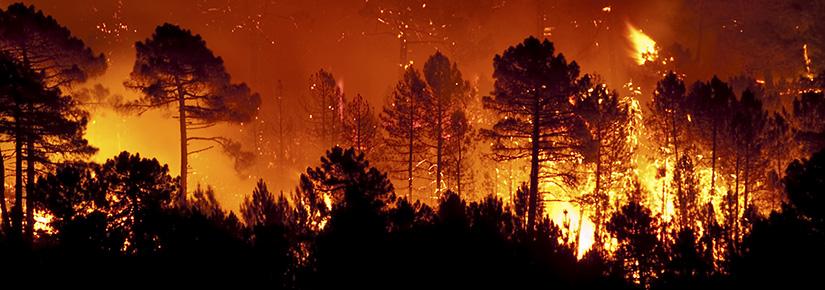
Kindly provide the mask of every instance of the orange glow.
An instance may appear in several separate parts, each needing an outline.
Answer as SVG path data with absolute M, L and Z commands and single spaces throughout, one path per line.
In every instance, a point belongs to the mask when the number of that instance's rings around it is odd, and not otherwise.
M 657 43 L 640 29 L 637 28 L 628 22 L 627 27 L 628 32 L 627 36 L 632 46 L 633 51 L 631 55 L 640 66 L 647 62 L 656 60 L 658 57 Z
M 34 215 L 34 219 L 35 223 L 33 227 L 36 236 L 38 236 L 42 233 L 49 235 L 55 234 L 56 230 L 52 226 L 51 224 L 55 216 L 48 212 L 41 210 L 35 210 Z
M 806 71 L 804 76 L 810 80 L 813 80 L 815 75 L 812 71 L 811 65 L 812 61 L 809 56 L 808 52 L 808 48 L 807 44 L 803 44 L 803 54 L 805 65 L 805 69 Z

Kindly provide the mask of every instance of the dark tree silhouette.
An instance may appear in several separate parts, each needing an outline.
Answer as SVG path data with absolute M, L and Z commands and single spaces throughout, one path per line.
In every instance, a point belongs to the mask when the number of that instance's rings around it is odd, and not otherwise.
M 453 111 L 460 109 L 469 96 L 470 89 L 469 82 L 463 79 L 456 63 L 451 62 L 449 58 L 437 51 L 424 64 L 423 74 L 432 94 L 422 105 L 430 112 L 424 115 L 424 121 L 426 125 L 428 141 L 424 143 L 435 151 L 435 161 L 430 163 L 434 165 L 436 170 L 435 179 L 435 194 L 439 196 L 444 187 L 442 183 L 446 166 L 446 159 L 447 147 L 449 140 L 452 136 L 448 135 L 451 125 Z
M 687 112 L 691 117 L 690 122 L 693 135 L 704 152 L 710 151 L 710 161 L 711 177 L 710 194 L 714 195 L 716 191 L 716 179 L 719 168 L 718 160 L 728 153 L 726 149 L 730 146 L 724 137 L 728 126 L 731 121 L 732 107 L 736 99 L 732 89 L 715 76 L 709 83 L 696 82 L 687 97 Z
M 494 75 L 495 81 L 493 97 L 484 97 L 484 107 L 502 115 L 501 119 L 489 130 L 484 130 L 483 134 L 494 141 L 493 149 L 496 160 L 530 159 L 530 187 L 528 207 L 528 227 L 533 228 L 540 203 L 539 180 L 545 178 L 560 178 L 562 183 L 573 183 L 575 178 L 568 172 L 546 167 L 547 162 L 563 163 L 579 158 L 582 140 L 587 134 L 580 119 L 574 113 L 570 98 L 578 93 L 579 66 L 574 62 L 568 63 L 563 55 L 555 53 L 554 45 L 548 41 L 541 42 L 532 37 L 494 57 Z
M 106 70 L 107 64 L 103 54 L 96 55 L 79 39 L 73 36 L 67 28 L 59 24 L 55 19 L 32 6 L 26 6 L 20 2 L 10 5 L 5 11 L 0 10 L 0 40 L 0 51 L 10 56 L 15 60 L 33 71 L 41 73 L 45 84 L 51 88 L 59 86 L 65 87 L 75 83 L 84 82 L 90 77 L 100 75 Z
M 301 191 L 313 191 L 331 199 L 331 215 L 323 231 L 319 236 L 314 249 L 316 273 L 321 276 L 314 280 L 321 285 L 355 285 L 359 283 L 372 284 L 362 279 L 364 273 L 373 273 L 382 266 L 375 262 L 380 257 L 374 247 L 380 246 L 381 236 L 385 233 L 388 207 L 395 199 L 392 185 L 385 174 L 370 166 L 362 153 L 358 153 L 352 148 L 344 150 L 338 146 L 329 150 L 321 160 L 321 166 L 314 168 L 308 168 L 306 173 L 301 176 L 303 181 Z
M 158 231 L 162 224 L 159 217 L 163 209 L 171 205 L 171 196 L 176 189 L 177 180 L 169 175 L 167 165 L 162 165 L 155 159 L 146 159 L 137 154 L 133 155 L 123 152 L 102 164 L 93 164 L 75 163 L 63 165 L 54 174 L 50 174 L 38 181 L 39 204 L 56 215 L 59 225 L 72 228 L 66 230 L 60 229 L 63 238 L 78 239 L 71 242 L 99 242 L 98 249 L 106 252 L 133 255 L 144 255 L 159 251 Z M 101 223 L 95 231 L 84 233 L 83 228 L 90 226 L 89 222 Z M 80 230 L 74 233 L 71 229 Z
M 316 73 L 312 74 L 309 80 L 310 97 L 305 105 L 311 125 L 311 134 L 322 148 L 330 148 L 337 145 L 343 131 L 342 124 L 344 117 L 343 112 L 345 104 L 344 94 L 331 73 L 321 69 Z
M 379 122 L 370 104 L 359 94 L 356 97 L 347 103 L 344 109 L 344 116 L 342 124 L 342 138 L 345 146 L 352 147 L 358 151 L 369 156 L 377 145 L 379 134 Z
M 761 189 L 756 186 L 765 183 L 764 175 L 767 164 L 764 157 L 763 148 L 764 143 L 763 134 L 767 120 L 767 113 L 763 110 L 761 102 L 748 90 L 742 93 L 741 99 L 734 105 L 734 112 L 729 128 L 729 138 L 732 143 L 729 165 L 735 176 L 733 183 L 733 197 L 728 199 L 733 201 L 731 218 L 733 222 L 732 226 L 733 242 L 739 241 L 748 224 L 742 224 L 740 219 L 752 222 L 752 216 L 755 212 L 751 202 L 753 196 L 751 194 Z
M 277 286 L 285 288 L 291 282 L 287 275 L 293 265 L 294 257 L 300 257 L 300 253 L 293 252 L 291 247 L 294 240 L 289 235 L 294 234 L 296 230 L 291 223 L 294 222 L 294 211 L 283 194 L 277 197 L 268 190 L 263 180 L 259 180 L 251 196 L 247 196 L 241 206 L 240 211 L 247 225 L 251 227 L 253 247 L 258 263 L 271 265 L 266 272 L 267 279 L 274 281 Z M 295 249 L 296 252 L 302 249 Z
M 631 159 L 636 145 L 631 143 L 628 138 L 632 133 L 633 118 L 629 103 L 625 100 L 621 100 L 617 93 L 609 91 L 605 84 L 593 83 L 591 77 L 586 77 L 582 83 L 584 88 L 582 94 L 576 102 L 575 110 L 584 120 L 592 138 L 587 148 L 585 161 L 594 167 L 595 186 L 593 193 L 585 194 L 580 198 L 581 205 L 593 208 L 595 216 L 591 217 L 595 225 L 594 233 L 597 246 L 603 242 L 601 231 L 607 217 L 611 215 L 609 211 L 610 201 L 609 191 L 620 188 L 622 184 L 621 176 L 628 174 L 631 169 Z
M 253 92 L 244 84 L 232 84 L 221 58 L 214 55 L 200 35 L 193 35 L 191 31 L 167 23 L 156 28 L 151 38 L 136 43 L 136 60 L 129 80 L 123 84 L 127 87 L 143 94 L 139 100 L 125 104 L 126 108 L 142 113 L 149 109 L 158 108 L 165 108 L 171 105 L 177 110 L 181 140 L 181 179 L 180 194 L 185 195 L 187 191 L 188 156 L 210 148 L 189 151 L 189 141 L 213 141 L 223 147 L 224 151 L 237 159 L 247 158 L 240 149 L 239 144 L 223 137 L 208 137 L 188 136 L 191 130 L 208 128 L 220 122 L 244 123 L 250 121 L 260 104 L 260 96 Z
M 454 184 L 455 191 L 460 197 L 462 194 L 462 190 L 472 183 L 473 176 L 472 172 L 473 168 L 471 161 L 471 154 L 474 144 L 476 133 L 470 122 L 467 118 L 466 113 L 462 110 L 457 110 L 451 114 L 450 125 L 447 131 L 450 137 L 447 142 L 445 148 L 445 154 L 450 165 L 447 167 L 448 175 L 447 177 L 448 183 Z
M 689 143 L 688 136 L 688 116 L 684 82 L 676 73 L 671 71 L 658 81 L 651 101 L 648 106 L 649 112 L 645 122 L 656 154 L 665 160 L 665 164 L 660 166 L 657 178 L 664 178 L 667 174 L 667 163 L 672 162 L 676 164 L 680 158 L 680 150 L 685 154 Z M 665 210 L 668 199 L 667 188 L 663 186 L 661 200 L 661 213 Z M 681 183 L 677 183 L 676 194 L 680 193 L 682 189 L 678 187 Z M 664 222 L 661 226 L 667 226 Z
M 674 200 L 676 212 L 678 219 L 678 227 L 681 233 L 687 230 L 695 230 L 697 226 L 697 222 L 696 218 L 700 210 L 699 203 L 699 188 L 698 186 L 699 180 L 696 174 L 693 162 L 689 155 L 683 155 L 674 169 L 673 186 L 682 190 L 677 193 Z
M 794 99 L 792 108 L 794 125 L 796 129 L 795 135 L 797 140 L 802 143 L 804 153 L 811 154 L 825 148 L 825 119 L 825 93 L 813 91 L 802 92 L 798 97 Z
M 651 285 L 660 274 L 663 256 L 662 248 L 657 237 L 658 220 L 651 215 L 650 210 L 635 201 L 632 202 L 622 207 L 620 211 L 612 216 L 607 226 L 607 230 L 617 238 L 618 246 L 615 255 L 617 266 L 617 271 L 621 271 L 622 275 L 629 281 L 645 286 Z
M 75 38 L 67 28 L 60 25 L 56 20 L 31 6 L 16 3 L 11 5 L 5 10 L 0 10 L 0 48 L 0 52 L 8 56 L 25 68 L 35 73 L 45 87 L 44 91 L 54 92 L 59 87 L 66 88 L 75 83 L 84 82 L 88 77 L 100 75 L 106 70 L 106 60 L 102 54 L 96 55 L 79 39 Z M 35 153 L 37 147 L 46 147 L 36 145 L 37 141 L 33 138 L 23 139 L 24 133 L 15 134 L 17 158 L 26 158 L 27 164 L 26 180 L 31 186 L 34 182 L 36 164 L 39 160 Z M 16 169 L 16 179 L 20 185 L 15 187 L 16 200 L 22 200 L 22 164 L 19 160 L 15 163 Z M 46 106 L 60 106 L 56 103 L 44 102 L 38 104 L 30 103 L 30 109 L 44 111 Z M 21 211 L 14 226 L 19 234 L 22 230 L 22 204 L 12 209 Z M 27 235 L 30 239 L 31 226 L 33 219 L 31 209 L 27 209 Z M 21 127 L 20 131 L 32 132 L 37 129 Z M 69 112 L 60 112 L 61 107 L 52 107 L 53 111 L 69 114 Z M 21 145 L 25 143 L 26 157 L 22 153 Z M 48 129 L 59 124 L 50 124 L 44 127 Z M 72 102 L 70 98 L 63 98 L 62 102 Z M 31 187 L 27 186 L 27 196 L 31 194 Z M 34 101 L 35 95 L 29 95 L 30 101 Z M 51 121 L 67 121 L 59 118 Z M 79 116 L 78 121 L 85 117 Z
M 396 86 L 383 110 L 381 120 L 384 129 L 387 133 L 385 144 L 387 150 L 384 157 L 392 168 L 391 172 L 399 175 L 408 182 L 408 200 L 413 200 L 414 180 L 418 162 L 424 155 L 423 135 L 420 131 L 425 126 L 424 121 L 425 108 L 423 104 L 429 99 L 431 94 L 426 83 L 418 71 L 410 67 L 406 71 L 403 78 Z
M 63 95 L 59 89 L 46 87 L 40 75 L 5 57 L 2 66 L 8 77 L 5 81 L 12 82 L 6 85 L 7 93 L 2 96 L 2 123 L 0 129 L 5 135 L 14 140 L 15 148 L 15 204 L 12 210 L 12 227 L 16 235 L 25 234 L 27 243 L 32 241 L 34 220 L 32 199 L 35 199 L 33 189 L 38 164 L 49 164 L 52 155 L 59 154 L 65 159 L 76 157 L 86 157 L 97 151 L 91 147 L 83 137 L 87 121 L 87 113 L 79 108 L 72 98 Z M 23 160 L 26 161 L 26 226 L 23 232 L 23 195 Z
M 769 218 L 756 220 L 750 235 L 744 239 L 740 257 L 736 257 L 732 263 L 730 276 L 736 286 L 743 287 L 779 287 L 802 288 L 817 284 L 821 281 L 820 273 L 825 270 L 819 261 L 825 258 L 825 251 L 822 246 L 825 242 L 825 196 L 821 193 L 824 185 L 822 177 L 825 173 L 825 152 L 820 151 L 807 160 L 796 160 L 788 166 L 784 180 L 789 201 L 783 205 L 782 211 L 772 213 Z

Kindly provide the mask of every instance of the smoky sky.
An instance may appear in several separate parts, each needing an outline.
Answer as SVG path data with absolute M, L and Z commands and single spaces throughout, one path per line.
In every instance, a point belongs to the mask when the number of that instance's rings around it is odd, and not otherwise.
M 94 50 L 107 55 L 110 67 L 106 74 L 90 83 L 103 85 L 113 94 L 129 99 L 136 96 L 122 87 L 134 60 L 134 42 L 149 38 L 155 27 L 166 22 L 176 24 L 202 36 L 210 49 L 224 60 L 234 82 L 243 82 L 262 95 L 261 120 L 272 121 L 276 113 L 273 105 L 278 81 L 283 84 L 283 94 L 289 118 L 302 119 L 301 98 L 307 96 L 309 75 L 322 68 L 333 73 L 347 96 L 363 95 L 378 111 L 399 77 L 400 45 L 397 31 L 379 20 L 381 7 L 408 7 L 414 24 L 436 30 L 435 36 L 409 35 L 408 58 L 414 67 L 421 68 L 427 57 L 438 49 L 457 62 L 465 78 L 475 85 L 480 96 L 489 94 L 492 87 L 492 60 L 494 55 L 532 35 L 545 34 L 569 60 L 578 62 L 584 73 L 598 73 L 612 86 L 617 87 L 628 81 L 635 66 L 630 45 L 626 37 L 626 23 L 632 23 L 662 45 L 679 43 L 693 53 L 703 54 L 703 59 L 727 60 L 715 54 L 719 50 L 721 29 L 729 29 L 726 21 L 733 12 L 711 19 L 700 19 L 704 9 L 714 9 L 712 1 L 570 1 L 500 0 L 425 1 L 331 0 L 276 1 L 232 0 L 152 1 L 120 0 L 82 1 L 42 0 L 26 1 L 54 17 Z M 221 202 L 229 209 L 236 209 L 242 196 L 249 193 L 257 178 L 263 178 L 278 190 L 291 190 L 295 186 L 300 167 L 290 171 L 229 173 L 233 168 L 231 161 L 225 158 L 210 163 L 204 160 L 221 152 L 192 160 L 197 174 L 214 174 L 234 175 L 230 178 L 192 179 L 215 185 Z M 113 112 L 98 113 L 99 120 L 119 121 L 122 125 L 97 130 L 97 139 L 107 139 L 118 133 L 118 149 L 143 150 L 169 164 L 174 173 L 177 150 L 174 127 L 133 137 L 124 130 L 155 130 L 153 123 L 115 116 Z M 743 70 L 736 62 L 720 64 L 707 61 L 707 65 L 695 78 L 705 78 L 714 73 L 732 75 Z M 223 125 L 215 130 L 215 134 L 229 134 L 243 142 L 250 130 Z M 316 162 L 320 152 L 306 150 L 307 162 Z M 142 117 L 164 119 L 169 113 L 158 112 Z M 15 1 L 0 1 L 0 6 L 5 7 Z

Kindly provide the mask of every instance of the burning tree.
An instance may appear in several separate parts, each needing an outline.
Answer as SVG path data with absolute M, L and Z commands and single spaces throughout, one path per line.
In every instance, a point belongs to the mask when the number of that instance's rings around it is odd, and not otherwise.
M 730 156 L 729 165 L 735 177 L 733 181 L 733 217 L 734 221 L 733 228 L 735 241 L 739 239 L 739 232 L 743 226 L 739 226 L 740 205 L 740 194 L 742 194 L 742 204 L 741 211 L 747 215 L 742 217 L 752 222 L 752 218 L 755 213 L 751 207 L 751 194 L 759 190 L 758 186 L 765 183 L 764 176 L 766 164 L 763 154 L 763 146 L 765 142 L 763 133 L 767 120 L 767 114 L 762 108 L 762 103 L 747 89 L 735 105 L 732 121 L 730 125 L 730 139 L 733 144 L 732 154 Z
M 630 139 L 633 119 L 631 105 L 632 100 L 626 99 L 621 99 L 615 91 L 610 91 L 604 83 L 592 83 L 592 77 L 584 77 L 582 83 L 582 93 L 575 106 L 576 113 L 583 118 L 592 138 L 588 145 L 585 161 L 594 167 L 593 171 L 595 185 L 592 193 L 586 194 L 581 197 L 580 206 L 589 206 L 595 210 L 594 221 L 596 242 L 601 243 L 601 229 L 609 212 L 610 192 L 618 187 L 632 168 L 631 160 L 636 144 Z
M 385 147 L 387 151 L 384 156 L 394 169 L 390 171 L 404 175 L 408 182 L 408 199 L 412 201 L 414 174 L 418 160 L 423 156 L 425 147 L 422 142 L 422 135 L 420 131 L 424 125 L 424 109 L 423 104 L 430 98 L 431 92 L 418 71 L 412 68 L 407 68 L 403 78 L 397 85 L 395 90 L 390 97 L 389 104 L 384 107 L 381 117 L 384 129 L 388 132 L 385 141 Z
M 62 26 L 54 19 L 31 6 L 18 3 L 9 6 L 6 11 L 0 10 L 0 52 L 22 66 L 24 70 L 30 70 L 29 77 L 35 79 L 38 84 L 30 87 L 27 95 L 18 95 L 11 101 L 19 111 L 14 118 L 17 128 L 15 134 L 16 170 L 15 205 L 12 209 L 18 213 L 12 215 L 16 232 L 22 231 L 22 204 L 23 196 L 22 159 L 26 157 L 28 185 L 33 185 L 35 176 L 36 163 L 47 160 L 44 154 L 63 152 L 76 152 L 89 155 L 94 152 L 82 139 L 86 115 L 75 107 L 74 101 L 54 89 L 61 87 L 66 90 L 73 84 L 85 81 L 88 77 L 102 74 L 106 67 L 104 55 L 96 55 L 80 40 L 74 37 L 68 29 Z M 34 220 L 30 199 L 32 192 L 31 186 L 27 186 L 27 237 L 31 237 Z M 27 125 L 22 124 L 27 117 L 31 122 Z M 24 144 L 27 152 L 24 157 L 22 148 Z
M 692 159 L 689 155 L 683 155 L 675 166 L 673 180 L 674 187 L 682 189 L 676 193 L 675 204 L 676 214 L 678 218 L 678 224 L 680 231 L 695 230 L 696 226 L 697 216 L 700 213 L 698 179 Z
M 23 208 L 23 160 L 26 160 L 26 241 L 31 242 L 34 229 L 34 211 L 33 200 L 36 195 L 33 188 L 38 164 L 51 164 L 50 156 L 60 154 L 64 160 L 74 157 L 87 157 L 97 151 L 83 137 L 87 122 L 88 114 L 79 108 L 72 98 L 64 95 L 56 88 L 47 88 L 38 74 L 8 58 L 3 58 L 0 65 L 4 78 L 1 82 L 4 91 L 0 97 L 0 114 L 3 118 L 0 122 L 0 131 L 15 142 L 16 193 L 15 204 L 12 211 L 12 228 L 15 236 L 22 234 Z
M 669 162 L 676 164 L 681 156 L 679 150 L 685 150 L 689 143 L 688 136 L 688 128 L 689 120 L 686 108 L 685 84 L 674 72 L 669 72 L 658 82 L 649 106 L 649 115 L 645 120 L 645 124 L 652 142 L 655 147 L 654 151 L 657 155 L 663 157 L 665 161 L 658 169 L 657 178 L 663 178 L 667 176 Z M 663 185 L 661 199 L 661 213 L 665 212 L 668 201 L 667 188 Z M 677 183 L 676 193 L 681 195 L 681 183 Z M 668 225 L 664 221 L 663 226 Z
M 325 150 L 335 146 L 342 133 L 341 123 L 343 118 L 344 96 L 333 75 L 322 69 L 310 76 L 310 97 L 305 106 L 308 113 L 311 125 L 312 134 Z
M 731 120 L 731 110 L 736 98 L 730 87 L 719 79 L 715 77 L 708 83 L 697 82 L 692 88 L 687 98 L 691 129 L 692 135 L 699 145 L 699 149 L 705 152 L 710 151 L 710 164 L 711 174 L 710 195 L 713 196 L 716 192 L 716 186 L 717 172 L 719 167 L 718 161 L 729 147 L 725 133 Z
M 370 154 L 377 144 L 378 130 L 378 121 L 369 103 L 359 94 L 353 99 L 347 103 L 344 112 L 345 117 L 342 124 L 342 138 L 347 146 L 355 148 L 359 153 Z
M 188 156 L 206 150 L 212 147 L 189 152 L 189 141 L 210 141 L 218 143 L 224 150 L 238 160 L 249 157 L 240 148 L 239 144 L 223 137 L 200 137 L 188 136 L 189 131 L 208 128 L 222 122 L 242 123 L 250 121 L 260 104 L 260 95 L 251 92 L 245 84 L 232 84 L 221 58 L 214 55 L 200 35 L 194 35 L 188 30 L 168 23 L 157 27 L 151 39 L 135 43 L 137 54 L 133 70 L 124 85 L 143 94 L 142 98 L 126 104 L 126 108 L 142 113 L 149 109 L 176 106 L 181 139 L 181 167 L 180 194 L 185 196 L 187 185 Z
M 494 141 L 493 148 L 493 158 L 500 160 L 509 160 L 529 158 L 531 163 L 527 224 L 529 231 L 534 228 L 539 206 L 539 179 L 552 178 L 563 184 L 574 184 L 576 179 L 570 171 L 550 169 L 547 165 L 548 161 L 560 164 L 577 160 L 581 157 L 582 140 L 589 137 L 580 118 L 574 112 L 572 99 L 579 92 L 578 84 L 579 66 L 574 62 L 568 63 L 562 54 L 555 54 L 555 49 L 552 43 L 546 40 L 542 42 L 535 38 L 531 37 L 516 46 L 508 48 L 502 55 L 497 55 L 494 59 L 494 76 L 495 80 L 493 97 L 485 97 L 483 101 L 486 107 L 503 116 L 491 129 L 485 129 L 482 134 Z
M 447 143 L 452 136 L 449 135 L 453 111 L 460 110 L 463 103 L 468 98 L 470 87 L 468 82 L 463 79 L 456 63 L 452 63 L 448 58 L 438 51 L 427 60 L 424 66 L 424 76 L 432 94 L 430 98 L 425 98 L 424 105 L 431 113 L 424 114 L 427 131 L 428 147 L 435 150 L 436 186 L 436 195 L 440 193 L 443 187 L 442 180 L 446 165 L 445 160 Z
M 471 173 L 472 167 L 469 155 L 473 147 L 475 132 L 468 120 L 464 111 L 459 110 L 452 113 L 448 130 L 449 138 L 444 150 L 448 160 L 451 165 L 447 167 L 448 173 L 447 181 L 451 181 L 455 184 L 456 192 L 460 197 L 462 193 L 462 186 L 468 184 L 473 177 Z

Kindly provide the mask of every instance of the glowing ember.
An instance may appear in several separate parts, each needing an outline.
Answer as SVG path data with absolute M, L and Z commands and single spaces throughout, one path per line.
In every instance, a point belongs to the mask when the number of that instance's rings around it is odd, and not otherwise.
M 806 71 L 804 76 L 810 80 L 814 80 L 814 74 L 812 71 L 811 65 L 812 61 L 809 56 L 807 43 L 806 45 L 805 43 L 803 46 L 803 54 L 805 65 L 805 69 Z
M 43 210 L 35 210 L 34 217 L 35 223 L 33 227 L 35 232 L 35 235 L 39 237 L 41 233 L 49 235 L 56 233 L 56 231 L 51 224 L 54 218 L 52 214 Z
M 658 56 L 658 52 L 655 41 L 641 30 L 629 23 L 627 23 L 628 32 L 627 36 L 633 47 L 633 52 L 632 56 L 636 59 L 637 64 L 642 65 L 647 62 L 656 60 Z

